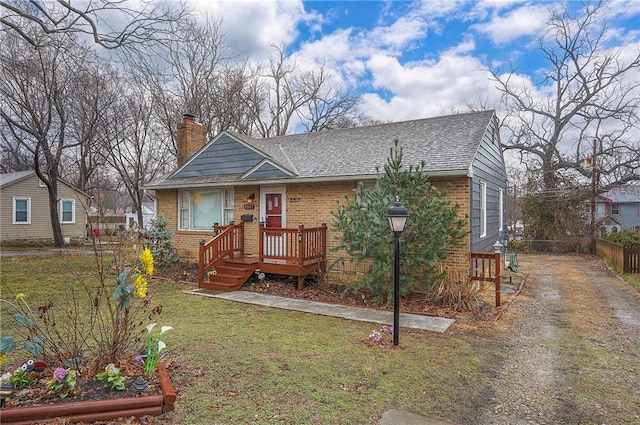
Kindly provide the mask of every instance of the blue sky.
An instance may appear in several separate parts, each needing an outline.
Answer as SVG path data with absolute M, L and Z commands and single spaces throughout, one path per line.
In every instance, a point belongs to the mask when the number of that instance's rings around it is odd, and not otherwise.
M 544 88 L 536 85 L 540 80 L 537 71 L 545 65 L 535 42 L 542 33 L 549 9 L 560 4 L 552 1 L 490 0 L 464 1 L 445 0 L 407 1 L 235 1 L 189 0 L 200 11 L 222 19 L 228 38 L 239 51 L 250 52 L 253 63 L 264 63 L 270 45 L 287 45 L 287 51 L 301 70 L 324 64 L 332 71 L 336 83 L 363 94 L 363 111 L 374 119 L 393 121 L 434 116 L 467 109 L 468 103 L 499 108 L 500 97 L 486 69 L 507 70 L 511 63 L 517 68 L 517 77 L 543 95 Z M 611 45 L 633 53 L 640 48 L 640 0 L 613 0 L 607 5 L 605 21 L 610 28 Z M 569 3 L 572 9 L 578 9 L 582 3 L 575 1 Z

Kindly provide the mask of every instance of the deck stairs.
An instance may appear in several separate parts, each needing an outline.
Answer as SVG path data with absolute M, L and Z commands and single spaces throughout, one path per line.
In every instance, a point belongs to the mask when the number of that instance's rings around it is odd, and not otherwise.
M 259 266 L 258 258 L 244 257 L 246 258 L 227 258 L 223 260 L 222 264 L 216 267 L 216 273 L 205 276 L 205 280 L 200 284 L 201 288 L 227 292 L 238 290 L 251 276 Z

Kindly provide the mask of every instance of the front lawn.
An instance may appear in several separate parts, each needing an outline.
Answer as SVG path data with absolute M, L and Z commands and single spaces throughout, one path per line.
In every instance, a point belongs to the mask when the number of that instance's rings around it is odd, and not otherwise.
M 455 420 L 471 417 L 483 398 L 470 399 L 467 394 L 481 394 L 487 364 L 481 364 L 478 348 L 469 343 L 465 335 L 454 329 L 445 335 L 402 329 L 400 350 L 367 345 L 369 333 L 379 327 L 372 324 L 187 295 L 181 292 L 190 286 L 155 277 L 149 284 L 149 296 L 153 304 L 161 303 L 163 312 L 156 321 L 175 328 L 164 336 L 170 360 L 170 372 L 178 394 L 177 410 L 162 417 L 158 422 L 169 424 L 251 423 L 260 424 L 364 424 L 375 423 L 385 410 L 398 407 Z M 6 257 L 2 259 L 0 271 L 3 299 L 24 292 L 33 306 L 61 293 L 73 270 L 82 270 L 89 280 L 95 261 L 92 256 L 43 255 L 31 257 Z M 15 322 L 8 318 L 3 306 L 2 335 L 11 334 Z M 23 359 L 26 355 L 23 350 L 14 350 L 6 364 Z

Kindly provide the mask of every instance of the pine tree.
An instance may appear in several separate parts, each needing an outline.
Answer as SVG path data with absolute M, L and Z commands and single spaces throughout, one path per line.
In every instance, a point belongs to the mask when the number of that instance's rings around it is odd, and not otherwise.
M 144 244 L 151 249 L 154 259 L 154 263 L 159 266 L 165 266 L 178 261 L 179 257 L 175 248 L 172 242 L 172 232 L 167 229 L 167 221 L 162 215 L 158 215 L 157 217 L 150 221 L 150 229 L 147 235 L 148 239 Z
M 393 234 L 389 226 L 387 213 L 396 198 L 407 208 L 409 216 L 401 240 L 401 295 L 413 290 L 430 290 L 441 276 L 435 266 L 448 257 L 448 248 L 460 244 L 466 233 L 466 218 L 459 218 L 459 207 L 444 199 L 445 193 L 431 185 L 424 170 L 426 164 L 402 166 L 402 149 L 396 139 L 388 159 L 374 189 L 368 191 L 359 186 L 355 199 L 345 196 L 343 202 L 338 202 L 337 209 L 332 215 L 332 229 L 341 233 L 335 250 L 346 253 L 352 262 L 370 264 L 369 273 L 348 287 L 345 292 L 357 292 L 362 289 L 369 289 L 379 303 L 392 301 L 394 264 L 393 246 Z

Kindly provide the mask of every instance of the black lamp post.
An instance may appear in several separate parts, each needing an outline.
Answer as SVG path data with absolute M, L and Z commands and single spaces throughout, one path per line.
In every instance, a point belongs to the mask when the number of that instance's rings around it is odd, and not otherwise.
M 394 313 L 393 336 L 393 345 L 398 347 L 399 341 L 399 305 L 400 281 L 399 277 L 400 263 L 400 236 L 404 229 L 408 215 L 407 210 L 397 199 L 393 206 L 388 210 L 388 217 L 391 228 L 394 233 L 394 253 L 395 257 L 394 270 Z

